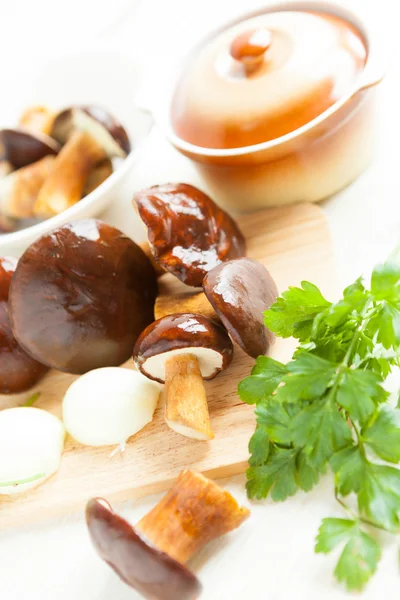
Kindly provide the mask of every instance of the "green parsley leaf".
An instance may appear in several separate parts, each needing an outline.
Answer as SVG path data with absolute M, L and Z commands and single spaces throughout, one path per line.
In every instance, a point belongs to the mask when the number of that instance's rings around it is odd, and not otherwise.
M 253 435 L 250 439 L 249 444 L 249 451 L 251 455 L 249 459 L 249 464 L 253 466 L 262 465 L 268 458 L 270 447 L 270 443 L 268 433 L 264 425 L 259 425 L 256 429 Z
M 267 327 L 281 337 L 285 338 L 293 336 L 302 341 L 307 341 L 310 335 L 314 318 L 331 305 L 322 295 L 319 289 L 314 285 L 306 281 L 302 281 L 301 288 L 295 287 L 291 287 L 281 295 L 265 314 L 265 323 Z
M 374 573 L 381 557 L 381 549 L 374 539 L 361 530 L 358 522 L 354 520 L 328 518 L 323 520 L 317 537 L 315 549 L 316 552 L 328 553 L 338 545 L 347 540 L 347 542 L 342 552 L 335 570 L 335 574 L 338 580 L 344 583 L 349 591 L 361 591 Z
M 308 352 L 303 351 L 295 355 L 295 360 L 287 364 L 287 369 L 288 373 L 281 378 L 285 385 L 278 388 L 275 398 L 278 402 L 296 402 L 300 400 L 312 400 L 321 396 L 327 389 L 331 381 L 337 367 L 335 364 L 328 361 Z
M 346 496 L 353 491 L 357 493 L 362 486 L 365 474 L 365 465 L 364 458 L 358 446 L 354 445 L 343 449 L 333 455 L 330 461 L 330 465 L 335 473 L 335 477 L 336 489 L 342 496 Z
M 379 457 L 389 462 L 394 463 L 400 462 L 400 410 L 395 410 L 388 406 L 383 406 L 378 413 L 374 421 L 363 429 L 361 433 L 362 439 L 375 453 Z
M 371 279 L 371 291 L 376 300 L 386 300 L 390 302 L 400 302 L 400 264 L 397 264 L 393 261 L 389 261 L 385 263 L 375 266 Z
M 337 400 L 338 404 L 347 410 L 352 418 L 363 424 L 368 420 L 375 410 L 377 403 L 386 399 L 387 395 L 380 384 L 380 379 L 375 373 L 371 372 L 346 368 L 343 372 L 343 376 L 340 382 L 337 394 Z
M 315 553 L 329 553 L 342 542 L 347 541 L 351 534 L 353 529 L 357 526 L 357 522 L 353 520 L 336 518 L 327 518 L 323 519 L 316 538 Z
M 276 443 L 285 445 L 290 443 L 292 440 L 291 424 L 292 418 L 287 406 L 280 404 L 273 400 L 269 400 L 269 401 L 258 404 L 255 412 L 258 424 L 264 427 L 270 440 Z
M 382 301 L 374 317 L 370 320 L 367 331 L 371 337 L 376 338 L 376 341 L 381 342 L 386 349 L 400 345 L 400 305 Z
M 266 399 L 275 391 L 283 376 L 287 371 L 285 365 L 269 357 L 261 356 L 257 358 L 256 364 L 252 370 L 251 375 L 242 380 L 239 384 L 238 389 L 238 393 L 242 401 L 250 404 L 254 404 L 262 401 Z
M 292 424 L 293 445 L 303 447 L 303 451 L 307 456 L 309 463 L 314 467 L 318 468 L 331 458 L 336 451 L 350 443 L 352 439 L 351 432 L 348 424 L 344 418 L 339 412 L 335 403 L 330 397 L 314 402 L 314 403 L 302 409 L 294 418 Z
M 298 485 L 303 491 L 308 492 L 318 483 L 320 476 L 325 470 L 322 466 L 318 469 L 309 462 L 308 458 L 304 452 L 300 452 L 297 457 L 297 479 Z
M 266 464 L 261 466 L 251 466 L 247 471 L 247 492 L 250 498 L 263 499 L 271 492 L 271 496 L 274 501 L 281 501 L 295 494 L 297 487 L 295 475 L 296 463 L 296 450 L 274 447 L 271 451 Z

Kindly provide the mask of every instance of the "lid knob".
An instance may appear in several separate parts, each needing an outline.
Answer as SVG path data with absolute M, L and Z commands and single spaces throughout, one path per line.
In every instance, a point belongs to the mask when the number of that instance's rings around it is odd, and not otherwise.
M 272 41 L 272 35 L 269 29 L 265 28 L 259 28 L 254 30 L 250 30 L 240 34 L 232 41 L 230 48 L 230 53 L 233 59 L 241 62 L 248 71 L 253 71 L 263 62 L 265 53 L 271 45 Z

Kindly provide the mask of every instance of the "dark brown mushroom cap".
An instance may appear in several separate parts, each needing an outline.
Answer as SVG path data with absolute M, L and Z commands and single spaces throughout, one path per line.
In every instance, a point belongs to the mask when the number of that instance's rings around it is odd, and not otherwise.
M 109 112 L 102 108 L 94 105 L 86 106 L 76 105 L 63 110 L 55 117 L 53 124 L 51 134 L 61 145 L 65 144 L 75 125 L 74 120 L 74 116 L 79 110 L 102 125 L 108 132 L 125 154 L 129 154 L 131 147 L 130 141 L 126 131 L 123 127 Z
M 69 223 L 43 236 L 28 248 L 19 261 L 10 289 L 10 310 L 12 326 L 15 336 L 23 348 L 32 356 L 41 362 L 62 371 L 80 374 L 99 367 L 119 365 L 129 358 L 138 335 L 154 319 L 153 310 L 157 289 L 156 277 L 150 261 L 136 244 L 118 230 L 94 218 Z
M 209 196 L 193 186 L 181 183 L 152 186 L 133 195 L 141 217 L 148 229 L 148 237 L 155 259 L 165 271 L 169 271 L 186 284 L 195 287 L 201 287 L 205 274 L 221 262 L 245 255 L 246 249 L 244 237 L 233 219 L 213 202 Z
M 33 134 L 22 129 L 4 129 L 0 131 L 0 161 L 7 160 L 16 169 L 23 167 L 35 162 L 48 155 L 56 155 L 60 148 L 59 144 L 53 139 L 45 135 Z
M 212 379 L 221 371 L 228 367 L 233 357 L 233 345 L 225 330 L 215 322 L 201 315 L 189 313 L 180 313 L 178 314 L 165 316 L 149 325 L 142 333 L 136 342 L 133 355 L 135 363 L 142 373 L 149 378 L 161 383 L 165 382 L 165 362 L 175 354 L 191 354 L 197 356 L 203 379 Z
M 101 558 L 110 565 L 123 581 L 135 589 L 146 598 L 150 600 L 195 600 L 200 595 L 201 585 L 198 579 L 189 569 L 156 548 L 143 537 L 138 534 L 128 522 L 114 513 L 106 501 L 99 499 L 93 499 L 88 502 L 86 510 L 86 519 L 89 532 L 93 543 Z
M 20 393 L 32 387 L 46 372 L 48 369 L 36 361 L 26 354 L 16 340 L 12 332 L 11 327 L 8 309 L 8 297 L 11 280 L 17 264 L 17 260 L 10 257 L 2 257 L 0 260 L 0 394 Z
M 260 263 L 252 259 L 244 257 L 229 261 L 218 266 L 207 275 L 203 283 L 204 292 L 232 338 L 245 352 L 254 358 L 267 352 L 268 348 L 274 339 L 274 335 L 264 325 L 264 313 L 278 297 L 278 291 L 275 283 L 267 269 Z

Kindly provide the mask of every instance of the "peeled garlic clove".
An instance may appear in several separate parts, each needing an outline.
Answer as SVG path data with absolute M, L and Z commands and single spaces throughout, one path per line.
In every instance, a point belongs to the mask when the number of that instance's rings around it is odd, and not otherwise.
M 56 472 L 59 467 L 64 445 L 65 430 L 63 424 L 58 418 L 44 410 L 32 407 L 17 407 L 0 411 L 0 494 L 7 495 L 21 493 L 37 486 Z
M 152 420 L 162 386 L 149 380 L 138 372 L 118 367 L 106 367 L 93 370 L 83 375 L 71 385 L 64 396 L 63 405 L 63 418 L 65 426 L 69 434 L 80 443 L 91 446 L 116 445 L 123 446 L 126 441 Z

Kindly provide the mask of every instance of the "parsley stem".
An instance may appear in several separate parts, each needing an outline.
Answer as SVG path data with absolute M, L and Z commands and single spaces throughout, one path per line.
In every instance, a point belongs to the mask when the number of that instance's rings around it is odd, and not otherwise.
M 373 521 L 363 517 L 353 512 L 339 496 L 337 489 L 335 489 L 335 497 L 336 501 L 340 504 L 353 519 L 362 523 L 373 527 L 381 530 L 387 533 L 397 534 L 400 532 L 397 530 L 392 530 L 385 527 Z

